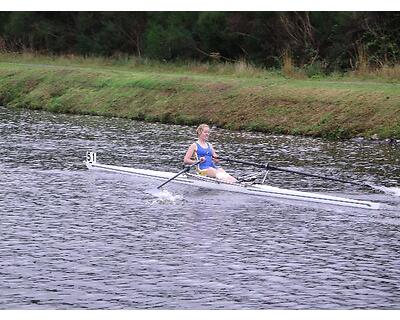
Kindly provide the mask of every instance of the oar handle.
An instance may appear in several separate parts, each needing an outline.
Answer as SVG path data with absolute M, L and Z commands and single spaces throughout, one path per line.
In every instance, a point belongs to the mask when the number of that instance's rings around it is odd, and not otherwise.
M 176 174 L 176 175 L 164 182 L 156 188 L 159 189 L 168 183 L 173 180 L 180 175 L 186 172 L 190 171 L 191 168 L 197 165 L 203 161 L 199 160 L 194 163 L 190 165 L 186 166 L 185 167 L 185 168 Z
M 262 168 L 269 170 L 273 170 L 291 173 L 297 174 L 305 176 L 313 177 L 339 182 L 346 183 L 363 186 L 370 186 L 367 184 L 361 183 L 359 182 L 340 179 L 323 176 L 314 174 L 307 173 L 299 171 L 289 169 L 281 168 L 273 166 L 268 163 L 266 164 L 262 164 L 246 161 L 227 158 L 218 156 L 219 157 L 214 157 L 215 159 L 224 160 L 229 162 L 233 162 L 248 165 L 254 166 Z

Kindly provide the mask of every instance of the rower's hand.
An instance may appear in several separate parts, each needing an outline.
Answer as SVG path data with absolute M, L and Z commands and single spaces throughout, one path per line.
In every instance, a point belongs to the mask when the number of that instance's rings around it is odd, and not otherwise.
M 205 160 L 205 157 L 200 157 L 200 161 L 202 164 Z

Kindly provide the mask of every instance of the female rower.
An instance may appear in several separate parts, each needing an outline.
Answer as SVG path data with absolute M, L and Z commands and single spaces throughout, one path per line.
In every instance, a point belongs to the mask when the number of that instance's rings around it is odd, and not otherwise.
M 207 142 L 210 132 L 210 127 L 206 124 L 200 124 L 197 129 L 198 140 L 194 143 L 190 145 L 185 155 L 184 160 L 184 164 L 190 165 L 196 162 L 198 159 L 202 161 L 197 167 L 198 174 L 205 176 L 212 177 L 225 181 L 223 182 L 234 183 L 238 181 L 232 176 L 225 172 L 225 170 L 215 165 L 213 159 L 218 163 L 217 156 L 211 144 Z M 196 160 L 193 160 L 193 155 Z

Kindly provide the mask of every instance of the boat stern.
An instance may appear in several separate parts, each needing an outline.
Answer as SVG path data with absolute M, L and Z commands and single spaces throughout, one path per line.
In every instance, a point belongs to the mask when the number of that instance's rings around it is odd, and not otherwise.
M 92 166 L 92 165 L 96 163 L 97 161 L 96 152 L 87 152 L 86 155 L 86 159 L 85 163 L 89 170 Z

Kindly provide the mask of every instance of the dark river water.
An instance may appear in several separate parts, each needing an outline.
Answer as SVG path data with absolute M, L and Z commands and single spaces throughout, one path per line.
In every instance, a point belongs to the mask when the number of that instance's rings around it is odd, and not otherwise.
M 281 173 L 271 173 L 268 182 L 276 186 L 376 201 L 391 205 L 393 209 L 377 211 L 286 202 L 218 191 L 199 190 L 170 184 L 165 188 L 170 197 L 161 197 L 154 193 L 155 182 L 118 174 L 88 171 L 84 165 L 85 151 L 97 151 L 98 162 L 176 172 L 181 171 L 181 162 L 187 147 L 195 138 L 195 127 L 142 123 L 122 119 L 87 116 L 58 115 L 28 110 L 16 110 L 0 106 L 0 309 L 400 309 L 400 196 L 360 187 Z M 220 155 L 281 166 L 388 187 L 400 186 L 400 146 L 359 141 L 332 142 L 316 139 L 229 131 L 213 128 L 210 140 Z M 225 164 L 225 169 L 235 175 L 253 173 L 255 168 Z

